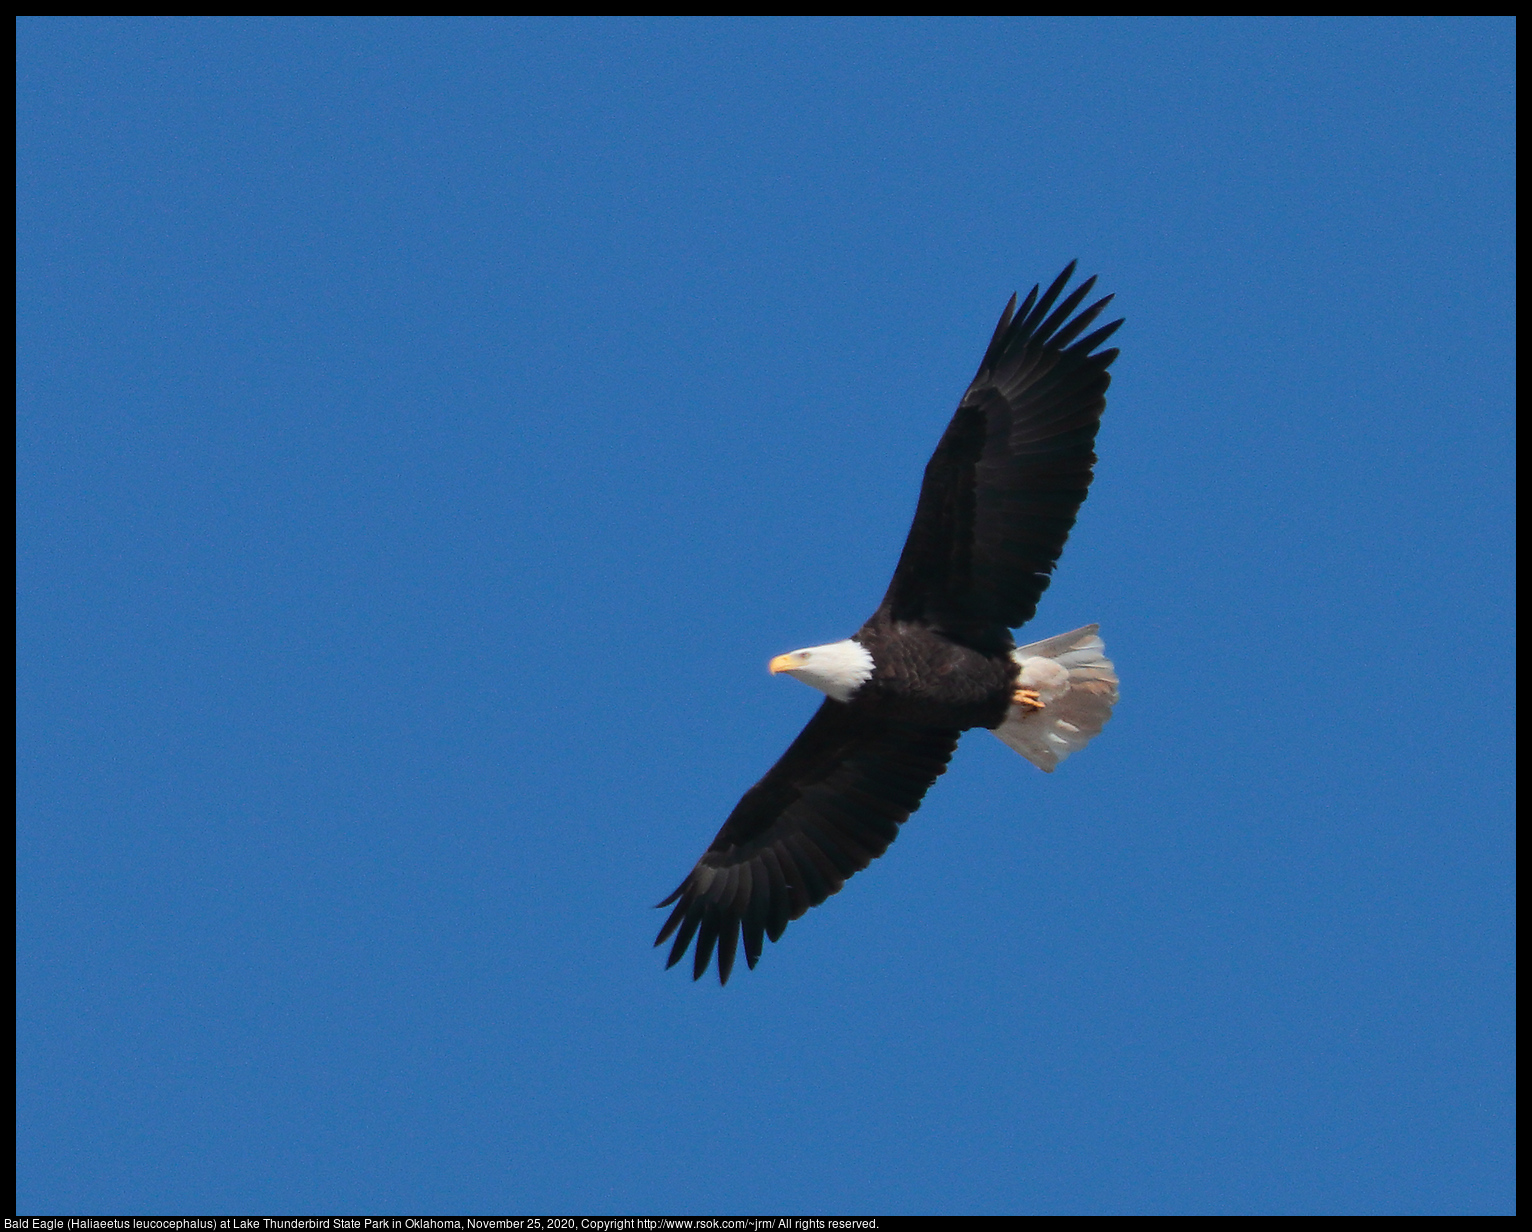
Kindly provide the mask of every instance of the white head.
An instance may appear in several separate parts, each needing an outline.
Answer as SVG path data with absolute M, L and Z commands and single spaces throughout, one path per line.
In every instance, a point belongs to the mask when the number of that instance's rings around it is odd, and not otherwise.
M 858 641 L 848 640 L 805 649 L 778 656 L 770 661 L 769 669 L 773 674 L 786 673 L 841 702 L 847 702 L 856 689 L 871 677 L 874 665 L 872 655 Z

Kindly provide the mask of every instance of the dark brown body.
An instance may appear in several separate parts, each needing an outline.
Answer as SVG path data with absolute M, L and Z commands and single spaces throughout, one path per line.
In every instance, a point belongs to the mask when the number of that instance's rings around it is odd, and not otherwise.
M 997 727 L 1006 719 L 1020 668 L 1009 655 L 1015 644 L 1007 633 L 1001 645 L 983 650 L 965 645 L 924 624 L 892 621 L 880 610 L 854 637 L 874 658 L 874 676 L 856 691 L 848 705 L 867 714 L 927 727 L 962 730 Z

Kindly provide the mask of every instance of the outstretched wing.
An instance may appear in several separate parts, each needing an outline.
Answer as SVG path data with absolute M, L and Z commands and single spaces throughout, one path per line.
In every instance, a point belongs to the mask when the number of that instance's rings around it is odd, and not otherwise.
M 1107 296 L 1070 319 L 1097 280 L 1092 276 L 1053 308 L 1076 266 L 1072 262 L 1039 299 L 1036 286 L 1017 311 L 1014 296 L 1003 314 L 979 370 L 927 467 L 913 524 L 882 608 L 894 620 L 925 621 L 958 635 L 1018 627 L 1031 618 L 1091 483 L 1096 434 L 1117 349 L 1094 352 L 1121 324 L 1121 319 L 1080 337 L 1113 297 Z
M 742 933 L 748 966 L 756 966 L 766 936 L 777 942 L 788 923 L 841 889 L 843 882 L 883 853 L 936 778 L 943 773 L 960 737 L 958 730 L 925 728 L 868 717 L 828 698 L 774 767 L 744 795 L 691 873 L 659 907 L 676 904 L 655 942 L 656 946 L 677 933 L 666 967 L 679 962 L 695 936 L 694 980 L 705 971 L 717 944 L 719 982 L 727 983 Z

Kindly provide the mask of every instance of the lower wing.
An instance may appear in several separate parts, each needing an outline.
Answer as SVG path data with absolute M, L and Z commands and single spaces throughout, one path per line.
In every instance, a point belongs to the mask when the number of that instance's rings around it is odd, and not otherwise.
M 867 717 L 846 704 L 828 698 L 775 766 L 744 795 L 691 873 L 659 907 L 676 904 L 654 944 L 676 935 L 666 967 L 678 963 L 695 937 L 694 980 L 707 969 L 716 945 L 720 983 L 727 983 L 742 934 L 747 964 L 753 969 L 761 954 L 764 936 L 778 941 L 788 923 L 841 889 L 843 882 L 883 853 L 936 779 L 944 772 L 959 738 L 958 730 L 925 728 Z

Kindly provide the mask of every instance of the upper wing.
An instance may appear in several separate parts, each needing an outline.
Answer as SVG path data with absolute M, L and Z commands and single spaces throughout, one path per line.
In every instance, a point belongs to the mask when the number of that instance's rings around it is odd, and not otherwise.
M 728 980 L 742 930 L 747 962 L 752 969 L 760 957 L 764 935 L 778 941 L 787 923 L 840 890 L 845 880 L 881 855 L 947 764 L 961 734 L 956 730 L 922 728 L 868 717 L 828 698 L 775 766 L 745 794 L 691 873 L 659 907 L 677 903 L 655 942 L 659 945 L 680 927 L 666 967 L 678 962 L 695 936 L 694 980 L 705 971 L 717 943 L 719 982 Z
M 1107 369 L 1119 353 L 1114 349 L 1091 353 L 1121 325 L 1121 319 L 1079 338 L 1112 297 L 1108 295 L 1069 320 L 1097 279 L 1089 278 L 1054 309 L 1054 303 L 1076 267 L 1072 262 L 1039 299 L 1036 286 L 1018 311 L 1013 298 L 1003 314 L 979 370 L 927 467 L 914 521 L 883 606 L 894 620 L 924 620 L 956 633 L 1018 627 L 1032 617 L 1088 489 L 1095 460 L 1093 445 L 1110 380 Z

